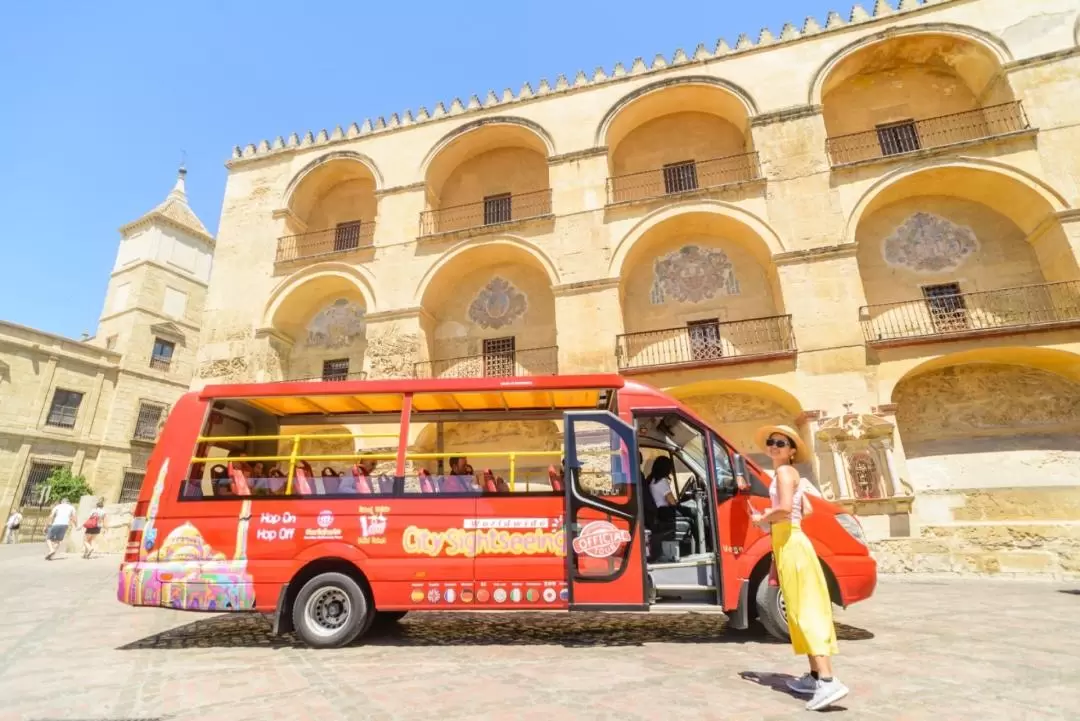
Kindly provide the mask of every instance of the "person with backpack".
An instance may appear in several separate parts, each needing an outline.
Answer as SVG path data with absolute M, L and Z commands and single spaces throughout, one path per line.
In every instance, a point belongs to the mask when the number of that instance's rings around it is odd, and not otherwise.
M 83 525 L 84 530 L 83 555 L 83 559 L 89 559 L 93 554 L 96 541 L 101 532 L 104 525 L 105 513 L 103 509 L 104 503 L 104 498 L 99 498 L 96 505 Z
M 6 543 L 10 544 L 19 542 L 21 523 L 23 517 L 20 510 L 16 508 L 11 513 L 6 523 Z

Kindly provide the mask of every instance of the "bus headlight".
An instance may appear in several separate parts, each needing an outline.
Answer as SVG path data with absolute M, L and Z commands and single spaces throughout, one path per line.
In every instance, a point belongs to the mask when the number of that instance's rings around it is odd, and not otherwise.
M 861 525 L 855 517 L 849 514 L 837 514 L 835 517 L 838 523 L 856 540 L 864 546 L 868 547 L 868 543 L 864 532 Z

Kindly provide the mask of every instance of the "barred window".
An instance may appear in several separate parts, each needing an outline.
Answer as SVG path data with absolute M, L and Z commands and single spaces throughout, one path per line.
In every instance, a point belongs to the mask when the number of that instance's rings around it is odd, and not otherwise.
M 349 359 L 337 359 L 324 361 L 323 365 L 322 378 L 325 381 L 342 381 L 347 380 L 349 373 Z
M 84 394 L 80 392 L 67 390 L 58 388 L 54 393 L 53 400 L 46 421 L 47 425 L 70 429 L 74 427 L 81 402 Z
M 663 174 L 666 194 L 671 194 L 697 190 L 698 184 L 696 161 L 690 160 L 669 164 L 663 166 Z
M 132 470 L 126 470 L 124 474 L 123 481 L 118 501 L 120 503 L 132 503 L 137 501 L 138 499 L 145 473 L 144 471 Z
M 515 337 L 510 337 L 487 339 L 483 340 L 483 351 L 484 373 L 485 377 L 510 377 L 515 375 L 515 362 L 516 348 Z
M 134 431 L 133 438 L 137 440 L 152 441 L 157 439 L 159 428 L 165 414 L 166 407 L 162 404 L 152 402 L 142 401 L 140 403 Z
M 44 506 L 47 501 L 47 490 L 46 481 L 53 471 L 66 467 L 62 464 L 42 462 L 32 462 L 23 491 L 20 502 L 20 506 Z
M 483 199 L 484 211 L 484 224 L 489 225 L 508 222 L 512 220 L 512 195 L 509 193 L 488 196 Z
M 159 338 L 155 338 L 152 354 L 149 367 L 159 370 L 169 370 L 175 349 L 175 343 Z

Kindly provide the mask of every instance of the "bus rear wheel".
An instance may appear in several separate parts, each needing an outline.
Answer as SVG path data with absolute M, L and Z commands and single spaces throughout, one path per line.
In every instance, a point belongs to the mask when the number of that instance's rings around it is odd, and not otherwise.
M 758 619 L 768 634 L 781 641 L 790 642 L 790 635 L 783 593 L 779 587 L 770 585 L 768 574 L 758 582 L 755 596 Z
M 335 648 L 347 645 L 370 626 L 374 610 L 364 590 L 353 578 L 341 573 L 330 572 L 319 574 L 303 585 L 293 604 L 293 622 L 297 635 L 308 645 L 315 648 Z

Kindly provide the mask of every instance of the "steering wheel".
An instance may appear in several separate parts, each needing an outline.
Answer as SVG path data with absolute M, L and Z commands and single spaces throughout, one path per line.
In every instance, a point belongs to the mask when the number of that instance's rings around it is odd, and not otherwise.
M 702 486 L 702 480 L 695 475 L 693 475 L 689 481 L 684 485 L 677 499 L 678 503 L 695 500 L 695 493 L 698 488 Z

